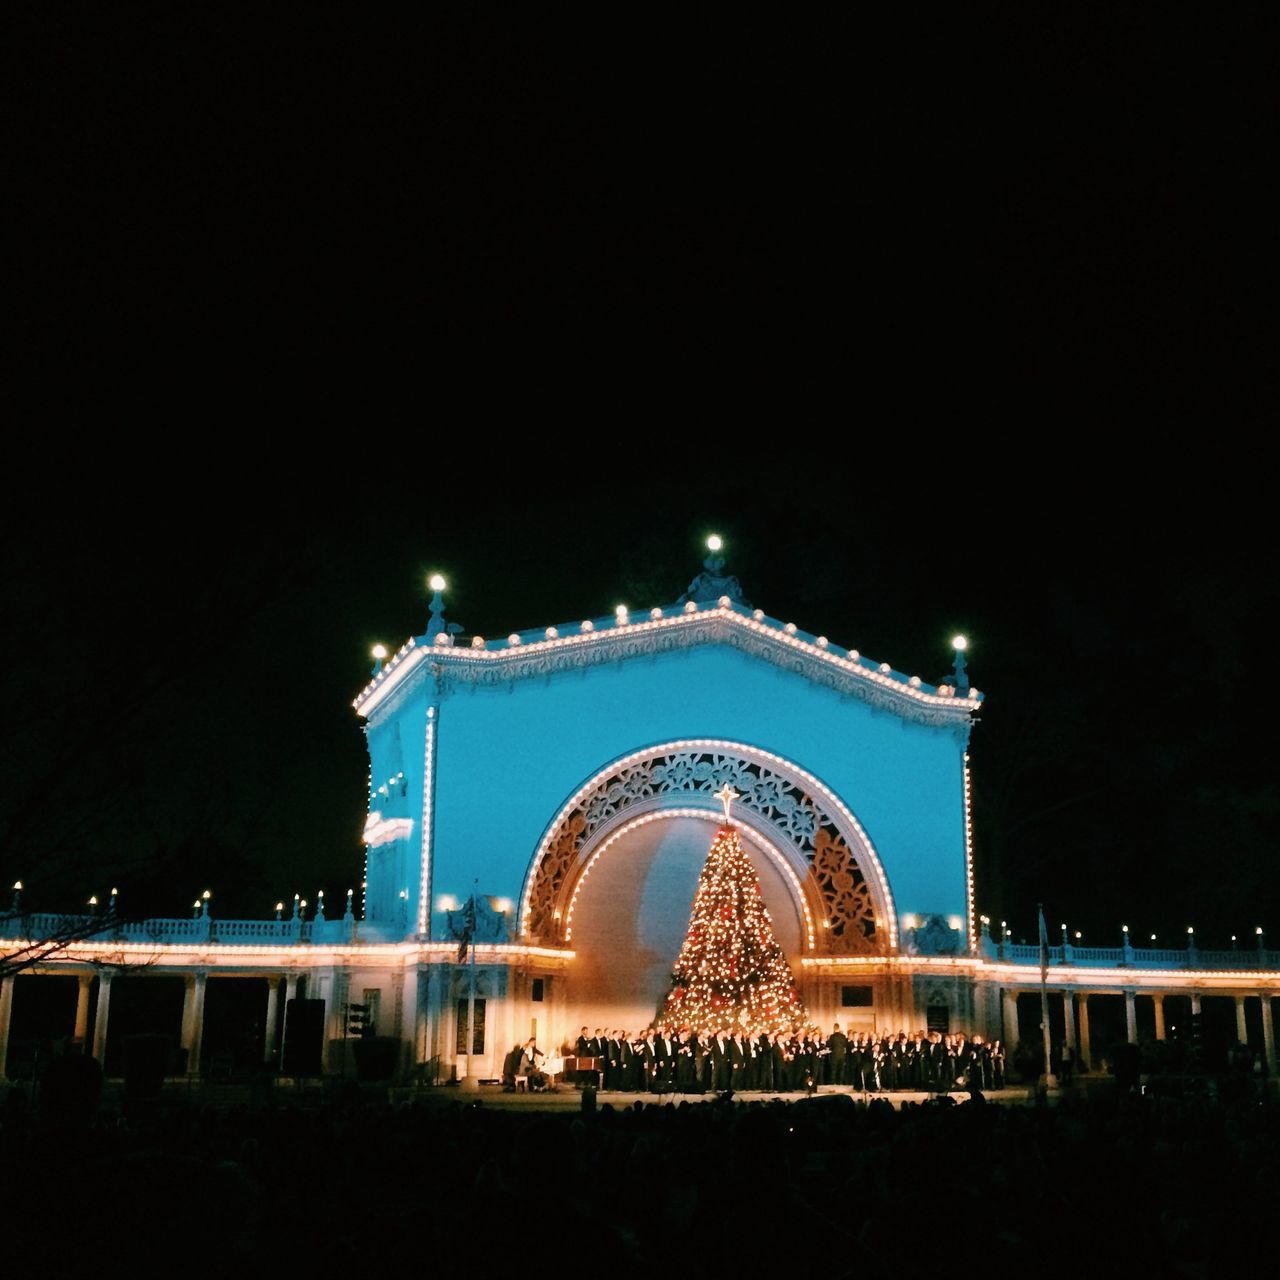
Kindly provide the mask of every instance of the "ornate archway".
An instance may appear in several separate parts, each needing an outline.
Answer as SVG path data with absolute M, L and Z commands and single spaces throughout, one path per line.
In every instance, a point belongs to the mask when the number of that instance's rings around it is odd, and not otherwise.
M 847 806 L 817 778 L 789 760 L 747 744 L 715 739 L 688 739 L 660 744 L 628 754 L 595 774 L 572 795 L 546 829 L 527 872 L 521 898 L 521 934 L 551 946 L 565 943 L 571 902 L 580 878 L 597 850 L 618 829 L 642 816 L 679 808 L 716 809 L 714 792 L 727 783 L 739 793 L 734 816 L 757 831 L 792 864 L 807 911 L 820 916 L 822 925 L 809 948 L 836 954 L 884 953 L 897 947 L 896 913 L 886 875 L 869 838 Z

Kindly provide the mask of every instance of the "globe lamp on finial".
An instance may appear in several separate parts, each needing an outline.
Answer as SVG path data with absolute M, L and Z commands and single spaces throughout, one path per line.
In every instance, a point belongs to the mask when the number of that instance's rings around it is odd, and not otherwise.
M 442 634 L 447 635 L 449 629 L 444 616 L 444 606 L 443 593 L 447 587 L 446 578 L 437 572 L 430 575 L 428 584 L 433 593 L 430 605 L 431 614 L 426 631 L 425 636 L 434 642 L 436 637 Z
M 954 652 L 954 681 L 957 693 L 967 693 L 970 685 L 966 667 L 965 655 L 969 644 L 967 637 L 962 634 L 956 634 L 951 641 Z

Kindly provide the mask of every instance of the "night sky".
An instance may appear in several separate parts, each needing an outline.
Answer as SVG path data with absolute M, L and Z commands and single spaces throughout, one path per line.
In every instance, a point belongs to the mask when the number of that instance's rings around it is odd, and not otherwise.
M 70 908 L 118 883 L 126 908 L 180 915 L 209 886 L 216 914 L 267 916 L 276 899 L 359 884 L 366 761 L 352 699 L 369 674 L 368 647 L 423 630 L 429 571 L 450 578 L 449 617 L 486 636 L 674 600 L 699 568 L 701 538 L 716 529 L 753 604 L 933 682 L 948 668 L 951 633 L 971 635 L 971 676 L 989 699 L 973 738 L 979 909 L 1031 937 L 1036 900 L 1095 944 L 1118 942 L 1120 923 L 1178 945 L 1193 923 L 1203 946 L 1279 927 L 1277 752 L 1267 713 L 1277 646 L 1271 403 L 1276 260 L 1271 87 L 1244 64 L 1261 37 L 1238 14 L 1209 29 L 1023 9 L 954 33 L 747 29 L 614 36 L 320 28 L 232 33 L 216 5 L 173 14 L 44 15 L 25 32 L 12 135 L 11 428 L 1 533 L 0 877 L 24 879 L 31 908 Z

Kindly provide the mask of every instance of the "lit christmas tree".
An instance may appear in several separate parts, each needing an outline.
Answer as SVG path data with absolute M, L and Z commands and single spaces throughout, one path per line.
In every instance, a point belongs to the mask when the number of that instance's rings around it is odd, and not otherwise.
M 728 824 L 729 806 L 736 794 L 727 784 L 718 796 L 725 805 L 726 823 L 717 830 L 699 879 L 686 937 L 674 967 L 672 983 L 660 1021 L 706 1032 L 726 1027 L 754 1035 L 808 1021 L 785 955 L 775 936 L 758 877 L 736 829 Z

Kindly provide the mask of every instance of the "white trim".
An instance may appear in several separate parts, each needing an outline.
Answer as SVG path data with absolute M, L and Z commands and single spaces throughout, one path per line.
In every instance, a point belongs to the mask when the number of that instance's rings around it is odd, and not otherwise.
M 884 926 L 889 932 L 889 947 L 896 950 L 899 944 L 897 910 L 887 876 L 873 842 L 856 817 L 838 796 L 815 776 L 787 758 L 746 743 L 720 739 L 695 738 L 653 744 L 611 762 L 593 775 L 573 793 L 546 829 L 527 871 L 520 901 L 520 927 L 522 935 L 528 930 L 531 893 L 541 861 L 560 826 L 587 794 L 609 775 L 647 758 L 682 751 L 721 751 L 763 760 L 801 781 L 843 819 L 850 829 L 856 833 L 861 847 L 855 853 L 866 853 L 866 859 L 858 857 L 859 866 L 869 881 L 874 872 L 880 892 L 877 927 Z
M 575 882 L 565 917 L 565 942 L 571 941 L 573 916 L 578 896 L 590 871 L 602 853 L 630 831 L 653 822 L 678 818 L 692 818 L 705 821 L 718 827 L 725 825 L 723 816 L 709 810 L 692 808 L 657 809 L 636 817 L 626 822 L 597 845 Z M 799 878 L 789 859 L 758 829 L 738 819 L 731 819 L 730 823 L 777 863 L 791 882 L 795 898 L 803 911 L 809 951 L 815 950 L 817 945 L 813 918 Z
M 953 712 L 957 723 L 966 723 L 982 697 L 973 689 L 967 699 L 956 698 L 950 687 L 913 684 L 911 677 L 893 672 L 888 663 L 874 664 L 853 649 L 841 652 L 829 644 L 818 645 L 820 637 L 788 632 L 783 624 L 747 613 L 743 607 L 725 603 L 700 609 L 691 601 L 683 612 L 619 624 L 616 617 L 514 633 L 512 639 L 487 642 L 484 648 L 443 645 L 432 648 L 433 659 L 455 677 L 475 676 L 482 667 L 517 661 L 522 663 L 538 656 L 557 651 L 572 652 L 615 643 L 618 638 L 639 637 L 659 631 L 686 629 L 713 620 L 740 628 L 798 652 L 845 675 L 850 675 L 934 712 Z M 424 658 L 426 651 L 410 639 L 352 702 L 359 715 L 368 717 Z M 560 634 L 576 625 L 577 634 Z
M 434 766 L 434 745 L 436 721 L 436 706 L 429 706 L 427 710 L 424 755 L 423 806 L 417 934 L 421 937 L 427 934 L 430 910 L 430 882 L 433 822 Z

